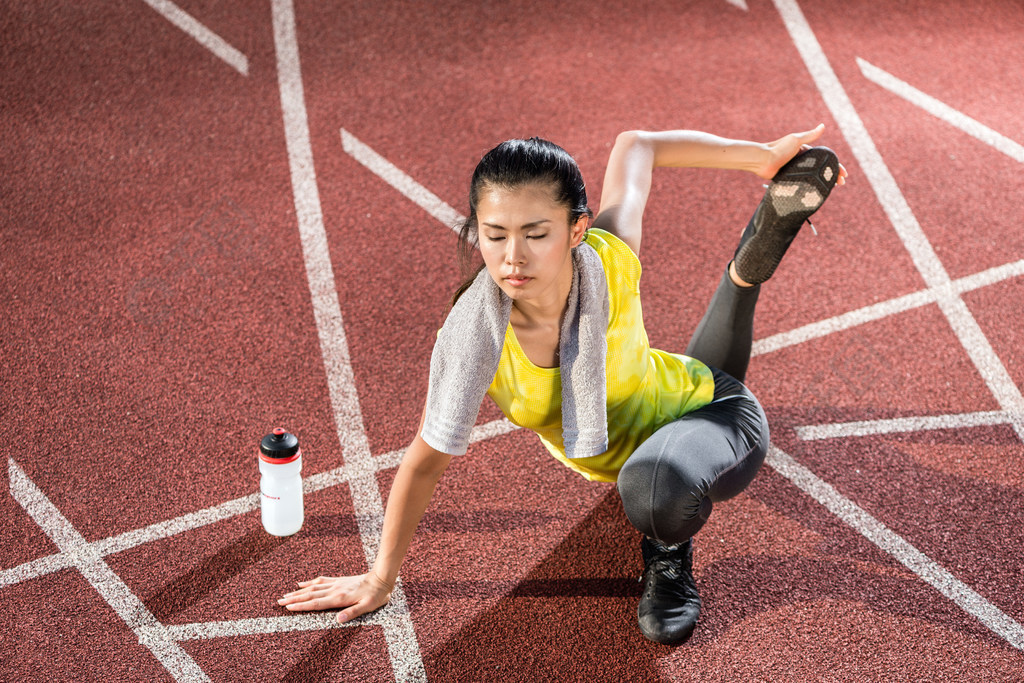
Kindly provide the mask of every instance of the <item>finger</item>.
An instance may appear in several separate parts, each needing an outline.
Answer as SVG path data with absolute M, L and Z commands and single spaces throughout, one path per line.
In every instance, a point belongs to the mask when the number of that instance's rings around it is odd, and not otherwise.
M 338 624 L 343 624 L 364 614 L 369 610 L 365 607 L 363 602 L 360 602 L 339 612 L 337 618 Z
M 306 586 L 315 585 L 332 582 L 337 580 L 337 577 L 319 576 L 314 579 L 305 581 L 298 582 L 298 586 Z
M 301 582 L 305 584 L 302 588 L 286 593 L 284 597 L 297 596 L 306 595 L 315 590 L 329 589 L 329 586 L 320 586 L 311 582 Z
M 306 600 L 297 602 L 293 601 L 282 604 L 288 611 L 307 611 L 320 609 L 316 605 L 317 601 L 311 600 Z
M 815 141 L 823 135 L 825 127 L 824 123 L 820 123 L 817 127 L 808 131 L 798 134 L 798 136 L 804 144 L 810 143 Z
M 329 604 L 321 597 L 317 597 L 298 602 L 292 602 L 283 606 L 290 611 L 316 611 L 328 609 L 334 606 Z
M 323 586 L 321 587 L 310 587 L 285 596 L 278 600 L 279 604 L 285 605 L 291 603 L 323 598 L 331 594 L 335 589 L 330 586 Z
M 337 619 L 338 623 L 345 623 L 350 620 L 362 615 L 376 610 L 389 603 L 387 598 L 383 602 L 377 603 L 368 597 L 364 597 L 353 605 L 339 612 Z

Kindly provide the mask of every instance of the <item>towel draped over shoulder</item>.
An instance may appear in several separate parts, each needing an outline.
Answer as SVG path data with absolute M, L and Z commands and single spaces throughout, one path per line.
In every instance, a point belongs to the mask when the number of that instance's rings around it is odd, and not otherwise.
M 431 357 L 430 376 L 422 438 L 434 449 L 454 455 L 464 454 L 484 396 L 497 371 L 513 303 L 484 268 L 453 307 L 439 333 Z M 600 454 L 608 449 L 605 363 L 607 347 L 606 336 L 609 311 L 607 282 L 600 257 L 592 247 L 584 242 L 572 250 L 573 279 L 559 340 L 562 396 L 562 429 L 566 458 L 582 458 Z

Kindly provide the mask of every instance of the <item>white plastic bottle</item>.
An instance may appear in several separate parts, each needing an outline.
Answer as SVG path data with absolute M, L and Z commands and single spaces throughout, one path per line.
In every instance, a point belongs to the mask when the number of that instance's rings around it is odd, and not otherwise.
M 300 530 L 304 520 L 302 483 L 300 474 L 302 465 L 301 454 L 297 437 L 281 428 L 277 428 L 261 440 L 259 451 L 259 458 L 262 524 L 268 533 L 277 536 L 289 536 Z

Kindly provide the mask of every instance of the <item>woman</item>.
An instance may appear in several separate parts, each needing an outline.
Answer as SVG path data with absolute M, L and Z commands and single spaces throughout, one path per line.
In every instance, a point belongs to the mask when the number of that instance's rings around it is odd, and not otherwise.
M 693 131 L 620 133 L 609 157 L 600 209 L 591 226 L 584 185 L 575 161 L 561 147 L 537 138 L 504 142 L 482 158 L 471 183 L 469 215 L 459 237 L 464 254 L 478 244 L 485 266 L 462 287 L 435 344 L 427 402 L 419 430 L 399 466 L 386 507 L 379 553 L 368 574 L 346 577 L 318 577 L 277 601 L 291 611 L 342 608 L 337 617 L 341 623 L 386 605 L 416 527 L 452 455 L 463 453 L 485 391 L 514 423 L 532 429 L 555 458 L 590 480 L 616 481 L 628 519 L 643 534 L 644 586 L 638 609 L 639 627 L 646 637 L 661 643 L 679 643 L 692 635 L 701 603 L 692 576 L 692 536 L 704 525 L 714 502 L 735 496 L 750 483 L 766 455 L 769 434 L 765 414 L 742 382 L 750 356 L 754 308 L 761 283 L 769 278 L 800 227 L 847 175 L 830 149 L 808 147 L 824 133 L 824 125 L 765 144 L 725 139 Z M 746 229 L 684 356 L 649 348 L 639 301 L 641 227 L 654 167 L 706 167 L 745 170 L 772 181 Z

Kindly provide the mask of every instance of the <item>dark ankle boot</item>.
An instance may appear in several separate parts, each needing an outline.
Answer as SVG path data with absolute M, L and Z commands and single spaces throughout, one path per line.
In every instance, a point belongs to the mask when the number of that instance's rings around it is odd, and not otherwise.
M 642 579 L 644 585 L 637 612 L 639 626 L 644 635 L 652 641 L 667 644 L 681 643 L 691 636 L 699 616 L 701 601 L 692 575 L 692 539 L 674 546 L 666 546 L 645 536 L 642 541 L 641 546 L 645 567 Z

